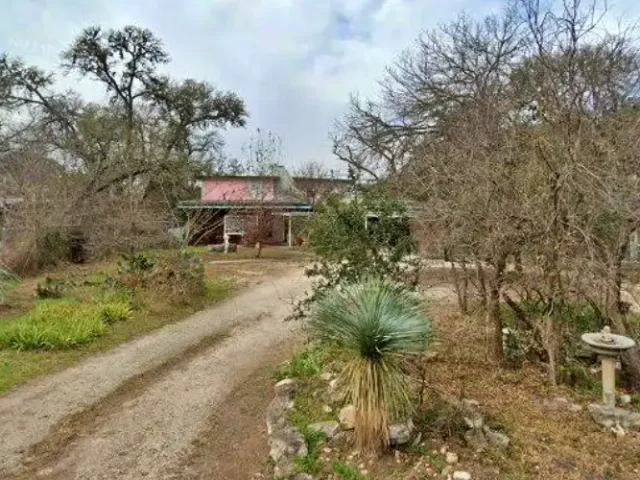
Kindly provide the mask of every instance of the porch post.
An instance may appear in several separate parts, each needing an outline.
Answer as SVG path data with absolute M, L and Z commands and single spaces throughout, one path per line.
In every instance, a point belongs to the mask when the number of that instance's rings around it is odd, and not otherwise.
M 288 246 L 291 247 L 292 247 L 293 242 L 292 241 L 292 224 L 291 226 L 293 216 L 289 213 L 288 216 Z
M 223 216 L 223 233 L 224 249 L 224 253 L 228 253 L 229 240 L 229 236 L 227 232 L 227 217 L 228 213 Z

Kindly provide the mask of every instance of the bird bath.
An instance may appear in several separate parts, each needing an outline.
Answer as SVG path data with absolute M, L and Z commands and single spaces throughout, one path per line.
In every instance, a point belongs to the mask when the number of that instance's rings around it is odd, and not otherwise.
M 617 359 L 623 352 L 635 346 L 635 341 L 628 337 L 616 334 L 612 334 L 609 326 L 605 326 L 601 332 L 597 333 L 584 333 L 581 338 L 583 342 L 587 344 L 589 348 L 597 354 L 601 360 L 602 366 L 603 402 L 605 406 L 615 408 L 615 371 Z

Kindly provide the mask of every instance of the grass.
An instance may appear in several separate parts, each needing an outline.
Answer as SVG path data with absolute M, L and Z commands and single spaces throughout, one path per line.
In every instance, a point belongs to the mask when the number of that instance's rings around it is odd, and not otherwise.
M 11 349 L 0 349 L 0 393 L 6 392 L 13 387 L 42 375 L 49 374 L 70 366 L 91 355 L 109 350 L 121 344 L 180 320 L 202 308 L 212 305 L 234 292 L 233 284 L 223 281 L 221 286 L 215 288 L 216 294 L 191 305 L 177 305 L 166 302 L 156 301 L 146 309 L 142 311 L 134 311 L 131 317 L 128 321 L 117 322 L 109 326 L 108 332 L 88 344 L 80 345 L 73 349 L 20 351 Z
M 318 391 L 320 382 L 307 382 L 304 384 L 299 384 L 300 393 L 296 394 L 294 406 L 290 413 L 290 417 L 294 425 L 304 430 L 308 424 L 324 421 L 334 420 L 336 416 L 331 412 L 323 412 L 324 403 L 319 397 L 312 395 L 312 392 Z
M 228 281 L 208 281 L 206 287 L 206 297 L 209 301 L 216 302 L 221 300 L 225 298 L 231 294 L 235 287 L 234 282 Z
M 296 457 L 295 460 L 296 466 L 299 472 L 316 475 L 322 471 L 322 464 L 319 459 L 320 455 L 320 447 L 325 438 L 324 434 L 311 430 L 307 427 L 300 428 L 300 430 L 307 444 L 308 454 L 302 457 Z
M 273 373 L 273 377 L 276 382 L 288 378 L 296 377 L 299 378 L 306 378 L 321 373 L 323 366 L 323 357 L 324 351 L 319 345 L 314 347 L 296 352 L 290 360 L 277 368 Z
M 318 344 L 313 344 L 302 350 L 295 352 L 290 360 L 277 367 L 272 374 L 273 381 L 277 382 L 287 378 L 295 378 L 297 382 L 296 391 L 294 395 L 294 405 L 289 414 L 294 425 L 303 431 L 312 423 L 331 420 L 335 420 L 333 412 L 323 412 L 324 403 L 321 396 L 314 394 L 326 387 L 326 382 L 319 376 L 334 356 L 334 352 L 326 345 Z
M 100 316 L 104 323 L 109 324 L 126 321 L 131 318 L 133 312 L 129 301 L 119 300 L 100 305 L 99 310 Z
M 368 477 L 361 474 L 356 468 L 352 466 L 339 461 L 335 461 L 333 465 L 333 470 L 336 475 L 342 480 L 367 480 Z
M 307 250 L 297 247 L 265 246 L 262 250 L 260 259 L 256 259 L 256 249 L 249 247 L 239 247 L 236 252 L 230 252 L 225 254 L 224 252 L 208 252 L 206 246 L 190 246 L 185 249 L 192 253 L 200 255 L 206 261 L 218 261 L 247 260 L 278 260 L 282 261 L 301 260 L 306 260 L 313 255 Z M 146 253 L 153 255 L 161 255 L 167 250 L 151 250 Z
M 47 300 L 39 302 L 31 312 L 3 323 L 0 329 L 0 348 L 11 348 L 19 351 L 40 349 L 47 350 L 71 348 L 90 343 L 107 332 L 107 326 L 105 320 L 111 320 L 112 316 L 117 316 L 121 318 L 124 312 L 118 309 L 119 304 L 85 304 L 72 300 Z

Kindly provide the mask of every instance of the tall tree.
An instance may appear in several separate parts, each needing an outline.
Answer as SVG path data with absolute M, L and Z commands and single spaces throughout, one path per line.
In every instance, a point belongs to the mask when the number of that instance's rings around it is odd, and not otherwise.
M 157 72 L 158 66 L 169 62 L 170 58 L 159 39 L 149 30 L 134 26 L 126 26 L 119 30 L 111 29 L 106 31 L 97 26 L 87 27 L 74 41 L 68 50 L 62 52 L 63 66 L 67 71 L 79 73 L 102 83 L 110 96 L 111 103 L 121 103 L 131 127 L 135 113 L 135 102 L 147 98 L 155 86 L 164 81 Z
M 282 140 L 278 135 L 270 131 L 265 131 L 258 128 L 255 133 L 242 148 L 245 158 L 244 166 L 247 173 L 260 176 L 270 175 L 274 175 L 278 173 L 278 167 L 281 166 L 284 159 Z
M 502 13 L 477 21 L 465 16 L 426 34 L 388 70 L 377 102 L 353 98 L 350 108 L 338 125 L 335 138 L 335 152 L 355 174 L 386 179 L 399 193 L 425 205 L 424 223 L 431 241 L 447 252 L 446 258 L 461 264 L 466 278 L 471 274 L 463 267 L 470 263 L 477 267 L 478 287 L 494 326 L 496 358 L 502 358 L 502 300 L 512 307 L 523 323 L 531 326 L 549 364 L 549 378 L 554 382 L 561 351 L 568 305 L 585 303 L 620 332 L 633 332 L 619 311 L 624 280 L 623 264 L 631 233 L 637 230 L 640 194 L 636 184 L 637 158 L 635 152 L 640 125 L 636 99 L 640 98 L 640 48 L 631 29 L 595 35 L 601 26 L 600 2 L 584 3 L 579 0 L 567 0 L 551 5 L 534 0 L 515 0 Z M 534 320 L 525 316 L 505 287 L 518 288 L 522 300 L 534 301 L 543 314 Z M 626 368 L 636 384 L 640 386 L 640 352 L 636 349 L 625 357 Z M 507 280 L 506 267 L 513 260 L 518 274 Z M 523 264 L 538 275 L 527 274 Z
M 109 210 L 115 213 L 114 198 L 120 198 L 131 205 L 150 206 L 148 226 L 153 222 L 152 217 L 157 214 L 156 230 L 160 230 L 168 209 L 189 192 L 195 178 L 219 168 L 223 158 L 221 130 L 227 127 L 244 127 L 247 115 L 243 101 L 233 92 L 218 90 L 208 83 L 192 79 L 176 80 L 160 73 L 160 68 L 171 60 L 161 41 L 149 30 L 133 26 L 106 30 L 99 27 L 86 28 L 62 55 L 63 70 L 97 82 L 109 97 L 107 103 L 89 103 L 74 91 L 56 92 L 56 72 L 46 72 L 4 55 L 0 57 L 0 152 L 35 150 L 62 167 L 61 173 L 67 181 L 58 211 L 68 219 L 60 222 L 88 229 L 104 213 L 96 214 L 97 206 L 110 204 Z M 49 204 L 55 204 L 56 195 L 48 197 Z M 45 212 L 43 206 L 34 204 L 33 208 Z

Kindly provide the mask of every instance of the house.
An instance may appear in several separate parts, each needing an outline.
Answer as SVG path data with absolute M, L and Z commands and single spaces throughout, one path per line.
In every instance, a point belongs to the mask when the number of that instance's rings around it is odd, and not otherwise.
M 181 202 L 178 207 L 185 213 L 187 221 L 197 219 L 197 232 L 189 236 L 192 243 L 223 243 L 226 234 L 232 243 L 250 242 L 249 233 L 262 218 L 268 217 L 269 222 L 263 222 L 261 228 L 269 230 L 261 233 L 261 237 L 267 244 L 286 244 L 290 246 L 294 243 L 292 231 L 292 219 L 297 216 L 307 216 L 312 212 L 315 204 L 324 197 L 333 193 L 344 193 L 352 188 L 352 181 L 344 179 L 291 177 L 284 167 L 277 167 L 272 175 L 223 175 L 204 178 L 199 181 L 201 192 L 201 199 Z

